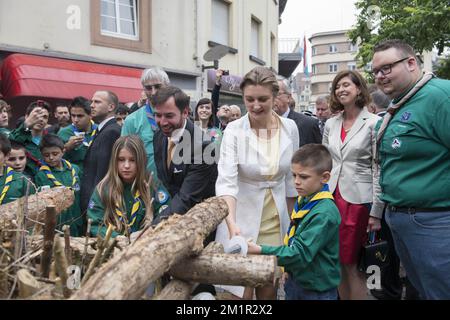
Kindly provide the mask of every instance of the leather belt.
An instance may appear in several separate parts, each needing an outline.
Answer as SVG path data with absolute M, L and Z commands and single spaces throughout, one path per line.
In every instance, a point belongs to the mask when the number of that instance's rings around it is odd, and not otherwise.
M 399 207 L 388 205 L 387 208 L 392 212 L 399 212 L 404 213 L 413 214 L 417 212 L 437 212 L 450 211 L 450 207 L 429 208 L 423 208 L 403 207 Z

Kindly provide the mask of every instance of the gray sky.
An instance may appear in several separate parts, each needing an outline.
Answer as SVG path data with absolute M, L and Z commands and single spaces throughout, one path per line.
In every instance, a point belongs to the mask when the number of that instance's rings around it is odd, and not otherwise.
M 313 33 L 328 31 L 341 30 L 350 28 L 356 21 L 356 10 L 354 6 L 355 0 L 288 0 L 286 8 L 282 16 L 282 22 L 279 26 L 279 38 L 303 37 L 304 32 L 308 38 Z
M 302 38 L 305 33 L 307 39 L 313 34 L 318 32 L 342 30 L 351 28 L 356 22 L 356 15 L 357 11 L 354 6 L 355 0 L 288 0 L 286 8 L 281 18 L 282 22 L 279 26 L 278 33 L 279 39 L 286 38 Z M 311 48 L 309 42 L 307 43 L 308 53 L 308 59 L 309 69 L 311 72 Z M 303 70 L 303 61 L 295 72 L 299 72 Z

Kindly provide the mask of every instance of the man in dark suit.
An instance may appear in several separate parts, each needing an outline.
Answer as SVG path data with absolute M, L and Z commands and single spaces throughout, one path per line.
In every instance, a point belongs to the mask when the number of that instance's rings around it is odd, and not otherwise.
M 289 108 L 290 102 L 293 100 L 287 79 L 280 77 L 277 77 L 280 89 L 278 95 L 275 100 L 274 109 L 277 113 L 280 116 L 294 120 L 298 128 L 299 134 L 300 143 L 299 145 L 300 147 L 306 144 L 313 143 L 322 143 L 322 138 L 319 127 L 317 119 L 298 113 L 294 111 Z
M 92 98 L 91 109 L 91 117 L 98 125 L 97 133 L 92 143 L 87 151 L 84 161 L 84 171 L 81 183 L 81 188 L 80 203 L 82 212 L 86 211 L 91 196 L 96 186 L 104 177 L 108 170 L 113 146 L 116 140 L 120 137 L 121 127 L 116 123 L 115 116 L 115 110 L 119 104 L 118 97 L 113 92 L 107 91 L 97 91 Z
M 202 129 L 195 126 L 193 122 L 189 120 L 189 97 L 179 88 L 168 86 L 160 89 L 152 98 L 152 104 L 156 121 L 160 130 L 156 132 L 153 141 L 155 160 L 158 176 L 171 195 L 172 201 L 154 220 L 153 225 L 175 213 L 183 214 L 200 202 L 215 195 L 215 184 L 217 177 L 217 166 L 214 160 L 214 151 L 208 156 L 205 150 L 211 141 L 204 141 Z

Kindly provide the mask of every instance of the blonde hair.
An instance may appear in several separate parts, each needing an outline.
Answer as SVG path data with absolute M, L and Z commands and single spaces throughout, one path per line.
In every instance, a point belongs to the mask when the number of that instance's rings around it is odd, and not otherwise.
M 252 85 L 256 86 L 258 85 L 267 87 L 271 88 L 274 97 L 278 95 L 279 89 L 279 85 L 276 77 L 274 73 L 269 68 L 259 66 L 254 68 L 249 72 L 245 75 L 240 85 L 241 92 L 243 92 L 246 86 Z
M 115 211 L 117 207 L 123 212 L 126 212 L 125 205 L 123 200 L 124 196 L 124 184 L 119 175 L 118 168 L 118 156 L 122 149 L 126 149 L 134 156 L 137 168 L 136 172 L 136 176 L 131 189 L 133 194 L 139 190 L 141 200 L 147 210 L 151 209 L 151 200 L 150 189 L 148 185 L 149 181 L 149 175 L 146 169 L 147 158 L 143 142 L 139 137 L 135 135 L 120 137 L 114 144 L 108 171 L 106 175 L 100 182 L 97 187 L 100 198 L 105 208 L 104 222 L 107 227 L 110 224 L 116 227 L 116 231 L 122 234 L 128 234 L 127 220 L 121 221 Z

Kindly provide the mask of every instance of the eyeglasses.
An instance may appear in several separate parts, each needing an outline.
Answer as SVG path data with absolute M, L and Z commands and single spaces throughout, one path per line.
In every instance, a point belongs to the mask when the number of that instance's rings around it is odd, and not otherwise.
M 392 67 L 401 62 L 406 60 L 410 58 L 411 57 L 406 57 L 389 64 L 383 65 L 382 67 L 375 69 L 372 70 L 372 73 L 374 77 L 377 77 L 379 73 L 380 72 L 381 72 L 383 76 L 384 76 L 391 73 L 392 71 Z
M 162 86 L 162 84 L 156 84 L 152 85 L 145 85 L 144 88 L 149 91 L 154 90 L 152 89 L 156 90 L 159 90 Z

